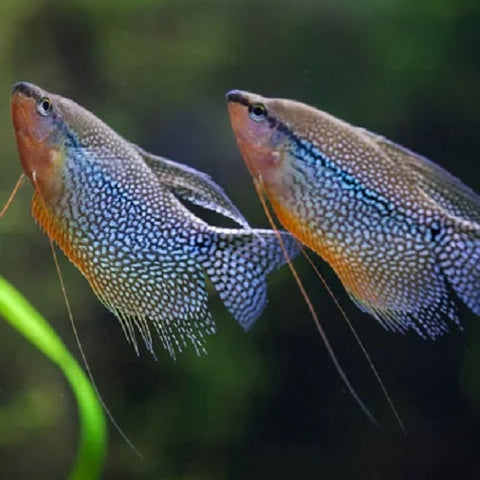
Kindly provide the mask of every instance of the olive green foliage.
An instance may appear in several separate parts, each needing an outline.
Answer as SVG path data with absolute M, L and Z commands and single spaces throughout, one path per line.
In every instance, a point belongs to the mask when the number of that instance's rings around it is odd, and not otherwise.
M 388 137 L 431 158 L 480 191 L 480 56 L 480 3 L 468 0 L 298 0 L 108 1 L 1 0 L 0 11 L 0 205 L 7 197 L 21 172 L 9 115 L 9 92 L 14 81 L 30 81 L 78 101 L 129 139 L 145 148 L 207 172 L 222 185 L 253 226 L 266 226 L 265 218 L 230 129 L 223 95 L 232 87 L 301 100 Z M 374 320 L 354 307 L 327 265 L 317 262 L 369 349 L 405 423 L 408 435 L 404 438 L 339 313 L 304 260 L 295 261 L 333 345 L 353 384 L 379 419 L 381 431 L 371 426 L 346 391 L 327 355 L 288 270 L 275 273 L 269 281 L 269 306 L 252 330 L 245 334 L 228 314 L 213 291 L 211 305 L 218 332 L 207 340 L 208 355 L 199 357 L 189 349 L 173 361 L 156 342 L 157 362 L 143 349 L 139 358 L 124 339 L 118 322 L 100 304 L 74 266 L 60 258 L 77 326 L 98 386 L 118 422 L 146 459 L 141 462 L 115 432 L 111 433 L 104 478 L 119 480 L 135 478 L 180 480 L 353 478 L 357 479 L 480 478 L 478 453 L 480 416 L 480 320 L 465 309 L 460 312 L 464 327 L 435 342 L 385 332 Z M 0 478 L 57 478 L 65 477 L 75 459 L 78 425 L 74 400 L 57 369 L 5 324 L 0 325 Z M 32 188 L 27 181 L 0 224 L 0 270 L 47 318 L 72 353 L 76 349 L 47 241 L 29 215 Z

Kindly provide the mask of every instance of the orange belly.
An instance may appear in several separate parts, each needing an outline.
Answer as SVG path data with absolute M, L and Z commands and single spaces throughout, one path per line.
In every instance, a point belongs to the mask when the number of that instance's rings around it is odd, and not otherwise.
M 323 237 L 303 220 L 296 217 L 274 198 L 270 199 L 272 205 L 279 220 L 284 227 L 305 245 L 312 249 L 326 261 L 333 269 L 348 292 L 363 303 L 380 306 L 381 300 L 371 284 L 371 276 L 367 266 L 362 264 L 358 259 L 349 258 L 348 254 L 342 246 L 331 241 L 327 242 Z

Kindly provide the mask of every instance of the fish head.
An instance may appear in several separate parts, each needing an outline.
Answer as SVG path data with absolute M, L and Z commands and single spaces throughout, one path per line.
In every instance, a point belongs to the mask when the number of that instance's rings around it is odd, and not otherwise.
M 20 81 L 13 86 L 11 98 L 11 112 L 16 141 L 22 167 L 24 171 L 33 183 L 36 190 L 46 202 L 58 196 L 62 189 L 60 172 L 65 160 L 65 148 L 66 130 L 59 104 L 59 98 L 32 84 Z
M 285 127 L 281 122 L 277 121 L 278 100 L 266 98 L 256 94 L 238 90 L 233 90 L 227 93 L 227 102 L 232 127 L 241 153 L 252 176 L 256 179 L 260 179 L 265 188 L 277 191 L 283 189 L 288 179 L 287 173 L 289 158 L 287 152 L 291 140 Z

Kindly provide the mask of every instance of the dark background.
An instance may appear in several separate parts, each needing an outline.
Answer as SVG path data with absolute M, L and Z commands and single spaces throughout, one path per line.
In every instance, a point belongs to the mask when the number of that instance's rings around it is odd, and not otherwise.
M 391 138 L 437 161 L 480 192 L 480 59 L 480 3 L 458 0 L 280 1 L 38 1 L 1 0 L 0 11 L 0 205 L 5 201 L 20 171 L 9 114 L 9 95 L 13 81 L 28 80 L 78 101 L 128 138 L 149 150 L 206 171 L 223 186 L 254 226 L 268 225 L 232 135 L 223 94 L 232 87 L 301 100 Z M 118 323 L 99 303 L 80 274 L 65 259 L 61 261 L 79 333 L 99 387 L 114 416 L 146 458 L 141 462 L 111 428 L 105 479 L 344 479 L 421 479 L 480 478 L 480 320 L 462 310 L 464 333 L 457 330 L 435 342 L 384 332 L 376 322 L 353 306 L 327 265 L 317 262 L 366 344 L 405 423 L 408 435 L 402 435 L 367 365 L 334 304 L 302 258 L 296 262 L 321 319 L 349 377 L 380 421 L 380 431 L 371 425 L 348 394 L 330 360 L 287 268 L 270 277 L 269 306 L 253 330 L 246 335 L 213 296 L 211 304 L 219 332 L 208 340 L 208 356 L 197 358 L 191 349 L 173 362 L 157 342 L 157 363 L 143 350 L 139 359 L 125 341 Z M 64 478 L 74 460 L 78 426 L 74 399 L 59 371 L 4 322 L 0 322 L 0 479 Z M 0 225 L 0 271 L 48 318 L 73 353 L 77 352 L 46 238 L 30 217 L 31 186 L 24 187 Z

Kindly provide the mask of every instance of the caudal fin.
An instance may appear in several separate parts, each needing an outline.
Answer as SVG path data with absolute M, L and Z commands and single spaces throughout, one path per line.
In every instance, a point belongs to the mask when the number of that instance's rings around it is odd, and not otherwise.
M 267 291 L 266 276 L 284 264 L 286 260 L 280 244 L 275 232 L 268 230 L 254 230 L 250 232 L 223 229 L 218 231 L 215 251 L 209 256 L 202 260 L 203 267 L 216 289 L 225 306 L 245 330 L 249 329 L 263 311 L 267 301 Z M 281 232 L 282 238 L 287 252 L 290 258 L 294 257 L 300 252 L 295 240 L 289 233 Z

